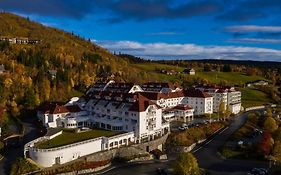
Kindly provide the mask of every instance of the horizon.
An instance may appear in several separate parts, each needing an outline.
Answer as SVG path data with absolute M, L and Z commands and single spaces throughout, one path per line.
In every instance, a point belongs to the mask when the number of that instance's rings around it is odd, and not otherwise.
M 25 17 L 29 17 L 33 21 L 38 22 L 46 26 L 52 27 L 75 33 L 85 38 L 89 38 L 92 42 L 113 52 L 132 55 L 146 59 L 161 60 L 168 58 L 172 60 L 200 60 L 204 59 L 225 60 L 237 60 L 268 61 L 281 62 L 281 24 L 279 20 L 281 16 L 281 2 L 274 0 L 269 1 L 257 0 L 238 1 L 234 2 L 226 3 L 221 0 L 202 0 L 198 1 L 168 0 L 160 1 L 136 0 L 132 1 L 126 0 L 107 0 L 103 1 L 95 0 L 85 0 L 83 4 L 77 0 L 62 0 L 58 1 L 52 0 L 47 2 L 40 0 L 34 2 L 30 0 L 23 2 L 19 0 L 5 0 L 0 2 L 0 9 Z

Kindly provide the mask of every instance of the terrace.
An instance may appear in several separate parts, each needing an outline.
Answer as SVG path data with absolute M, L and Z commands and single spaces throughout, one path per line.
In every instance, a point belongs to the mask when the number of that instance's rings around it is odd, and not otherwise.
M 41 142 L 35 144 L 35 147 L 39 149 L 47 149 L 59 147 L 75 143 L 104 136 L 105 137 L 109 137 L 114 136 L 120 134 L 120 132 L 109 131 L 96 129 L 91 130 L 82 132 L 76 133 L 74 129 L 63 129 L 63 130 L 62 134 L 54 138 L 49 140 L 45 140 Z

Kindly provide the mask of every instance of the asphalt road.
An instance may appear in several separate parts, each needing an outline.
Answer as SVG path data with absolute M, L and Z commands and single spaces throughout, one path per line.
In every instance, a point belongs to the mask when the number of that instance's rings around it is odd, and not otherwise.
M 12 165 L 18 157 L 23 156 L 23 152 L 24 144 L 28 143 L 28 142 L 37 138 L 38 138 L 38 131 L 36 127 L 35 126 L 35 118 L 30 118 L 23 121 L 23 126 L 25 129 L 25 133 L 24 137 L 20 140 L 19 144 L 15 147 L 9 146 L 5 151 L 5 155 L 4 153 L 5 158 L 1 161 L 0 162 L 0 175 L 6 175 L 10 174 L 11 167 Z
M 268 167 L 268 163 L 261 161 L 238 160 L 230 159 L 225 159 L 223 158 L 217 153 L 219 148 L 224 145 L 228 138 L 238 129 L 242 126 L 245 121 L 247 117 L 247 113 L 241 115 L 236 117 L 229 127 L 219 133 L 209 140 L 202 145 L 204 146 L 199 146 L 194 149 L 193 152 L 198 161 L 201 168 L 207 169 L 211 171 L 212 172 L 216 172 L 213 174 L 244 174 L 248 171 L 255 167 L 263 168 L 267 168 Z
M 198 160 L 200 167 L 208 170 L 213 175 L 245 175 L 245 173 L 253 168 L 253 167 L 266 168 L 268 167 L 268 163 L 260 161 L 238 160 L 229 159 L 225 159 L 217 153 L 219 147 L 223 146 L 227 139 L 238 129 L 242 126 L 245 121 L 247 117 L 247 113 L 241 115 L 236 117 L 229 127 L 216 134 L 215 136 L 209 139 L 205 142 L 198 146 L 193 149 L 193 153 Z M 97 174 L 114 175 L 150 175 L 157 174 L 156 172 L 157 168 L 169 168 L 174 159 L 169 158 L 169 160 L 164 162 L 154 162 L 152 161 L 144 163 L 130 165 L 118 167 L 105 170 Z

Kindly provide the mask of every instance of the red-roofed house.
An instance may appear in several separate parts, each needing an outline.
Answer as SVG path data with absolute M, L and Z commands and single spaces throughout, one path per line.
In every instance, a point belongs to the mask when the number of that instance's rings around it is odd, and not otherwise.
M 193 88 L 189 88 L 191 89 L 186 89 L 184 92 L 184 97 L 182 101 L 182 104 L 186 104 L 194 108 L 194 115 L 198 115 L 211 114 L 213 113 L 213 97 L 209 94 Z

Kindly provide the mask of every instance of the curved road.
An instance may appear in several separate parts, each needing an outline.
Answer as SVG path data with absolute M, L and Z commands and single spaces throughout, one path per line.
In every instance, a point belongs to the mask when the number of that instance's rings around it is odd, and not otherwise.
M 226 159 L 222 158 L 217 152 L 218 148 L 224 145 L 228 138 L 238 129 L 242 126 L 245 121 L 247 117 L 248 113 L 241 114 L 242 115 L 235 117 L 233 122 L 231 123 L 229 127 L 223 130 L 217 134 L 200 145 L 194 148 L 192 152 L 198 160 L 200 167 L 209 170 L 211 174 L 220 175 L 236 175 L 245 174 L 245 172 L 250 170 L 254 167 L 267 168 L 269 163 L 257 161 Z M 138 175 L 146 175 L 157 174 L 156 171 L 157 168 L 168 168 L 172 163 L 174 159 L 169 157 L 169 161 L 162 162 L 152 161 L 144 163 L 123 166 L 106 170 L 96 174 L 115 175 L 129 175 L 133 174 Z
M 213 174 L 245 174 L 245 172 L 250 170 L 255 167 L 266 168 L 268 167 L 268 163 L 261 161 L 238 160 L 234 159 L 225 159 L 220 156 L 217 152 L 220 147 L 224 145 L 228 138 L 238 129 L 243 125 L 247 117 L 248 112 L 243 114 L 239 116 L 237 117 L 236 117 L 229 127 L 222 132 L 221 132 L 216 135 L 212 139 L 207 141 L 203 146 L 195 148 L 193 152 L 196 157 L 198 160 L 200 167 L 210 170 L 212 172 L 216 172 Z
M 30 141 L 35 139 L 39 137 L 38 135 L 38 131 L 35 124 L 36 119 L 34 116 L 33 118 L 29 118 L 23 121 L 22 123 L 24 128 L 25 128 L 25 132 L 23 137 L 19 143 L 20 144 L 16 147 L 11 147 L 11 146 L 7 148 L 6 149 L 4 153 L 5 158 L 1 161 L 0 162 L 0 175 L 6 175 L 10 174 L 11 167 L 15 160 L 20 157 L 23 156 L 24 144 L 28 143 Z

